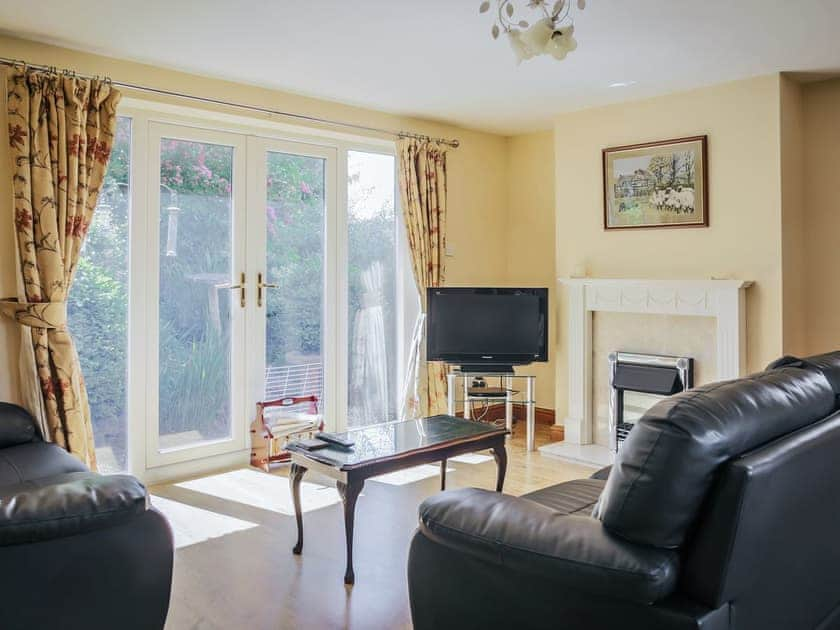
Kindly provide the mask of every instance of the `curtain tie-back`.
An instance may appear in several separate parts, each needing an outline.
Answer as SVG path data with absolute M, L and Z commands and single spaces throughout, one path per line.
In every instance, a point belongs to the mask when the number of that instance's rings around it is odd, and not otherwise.
M 21 325 L 34 328 L 55 329 L 65 329 L 67 325 L 67 305 L 66 301 L 56 302 L 22 302 L 15 298 L 0 299 L 0 313 L 9 317 Z

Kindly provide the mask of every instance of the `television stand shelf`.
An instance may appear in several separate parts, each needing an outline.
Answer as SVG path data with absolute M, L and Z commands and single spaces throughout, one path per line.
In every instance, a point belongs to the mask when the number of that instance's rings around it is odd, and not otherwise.
M 447 390 L 448 414 L 455 415 L 457 403 L 462 403 L 464 408 L 464 419 L 471 419 L 471 403 L 496 401 L 505 403 L 505 424 L 507 429 L 512 432 L 513 418 L 513 403 L 517 402 L 523 405 L 526 411 L 526 447 L 529 452 L 535 450 L 535 376 L 529 375 L 519 375 L 508 372 L 470 371 L 454 370 L 449 372 L 447 376 L 448 386 Z M 489 395 L 470 393 L 472 380 L 479 377 L 486 378 L 500 378 L 504 395 Z M 525 380 L 524 396 L 523 400 L 514 400 L 518 392 L 513 390 L 512 386 L 514 379 Z M 461 387 L 457 382 L 458 378 L 462 380 Z M 460 391 L 461 397 L 456 396 Z

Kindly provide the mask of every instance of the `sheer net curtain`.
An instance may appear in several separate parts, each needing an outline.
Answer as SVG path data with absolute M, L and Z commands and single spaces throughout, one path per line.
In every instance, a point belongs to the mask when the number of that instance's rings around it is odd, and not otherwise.
M 447 201 L 446 148 L 438 143 L 411 138 L 401 138 L 398 142 L 399 166 L 399 186 L 413 273 L 421 301 L 421 318 L 417 324 L 410 354 L 411 359 L 404 394 L 404 411 L 399 415 L 416 417 L 445 413 L 447 407 L 446 394 L 446 368 L 443 363 L 426 361 L 423 340 L 423 320 L 426 307 L 426 288 L 443 286 L 445 276 L 446 219 Z
M 17 298 L 0 299 L 0 310 L 22 326 L 21 369 L 22 397 L 35 416 L 40 419 L 44 435 L 96 470 L 96 458 L 87 394 L 76 351 L 67 326 L 67 298 L 81 250 L 105 175 L 116 130 L 116 109 L 121 94 L 106 80 L 90 80 L 68 75 L 16 67 L 6 71 L 7 110 L 14 207 L 14 225 L 19 289 Z
M 389 416 L 388 367 L 383 305 L 383 269 L 380 261 L 375 261 L 361 273 L 361 283 L 363 288 L 361 309 L 357 312 L 354 319 L 350 372 L 350 393 L 362 418 L 386 420 Z

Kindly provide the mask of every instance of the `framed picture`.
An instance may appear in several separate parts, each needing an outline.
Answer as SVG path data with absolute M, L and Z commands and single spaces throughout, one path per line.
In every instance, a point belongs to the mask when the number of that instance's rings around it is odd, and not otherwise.
M 603 149 L 604 219 L 604 228 L 608 230 L 617 229 L 687 227 L 705 227 L 709 226 L 708 191 L 707 135 Z

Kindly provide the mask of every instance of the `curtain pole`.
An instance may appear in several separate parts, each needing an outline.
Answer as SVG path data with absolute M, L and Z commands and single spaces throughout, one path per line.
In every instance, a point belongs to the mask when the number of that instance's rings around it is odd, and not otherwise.
M 393 130 L 334 120 L 230 101 L 193 95 L 185 93 L 106 79 L 111 82 L 114 86 L 132 90 L 179 98 L 207 104 L 217 105 L 311 122 L 375 133 L 390 135 L 398 138 L 407 137 L 436 142 L 458 149 L 460 143 L 458 139 L 437 138 L 410 132 Z M 33 64 L 18 60 L 0 57 L 0 65 L 11 66 L 20 66 L 48 72 L 60 73 L 56 67 Z M 96 79 L 101 77 L 81 74 L 68 70 L 60 71 L 70 76 L 78 76 L 79 78 Z

